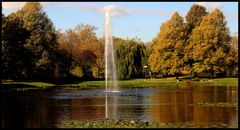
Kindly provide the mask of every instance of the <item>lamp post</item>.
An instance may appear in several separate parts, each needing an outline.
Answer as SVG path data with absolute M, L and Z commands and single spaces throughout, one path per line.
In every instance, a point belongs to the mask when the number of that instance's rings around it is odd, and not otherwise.
M 144 65 L 143 67 L 145 71 L 145 81 L 146 79 L 146 70 L 148 66 Z

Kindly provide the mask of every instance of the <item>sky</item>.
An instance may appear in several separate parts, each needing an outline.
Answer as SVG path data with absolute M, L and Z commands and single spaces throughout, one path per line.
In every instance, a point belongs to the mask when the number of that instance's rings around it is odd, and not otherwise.
M 74 29 L 78 24 L 82 23 L 91 25 L 97 27 L 96 33 L 98 37 L 102 37 L 104 35 L 105 25 L 105 21 L 104 12 L 108 9 L 111 13 L 112 31 L 112 35 L 117 37 L 126 38 L 132 38 L 136 37 L 140 38 L 144 42 L 150 42 L 156 36 L 160 30 L 160 25 L 170 19 L 173 13 L 177 11 L 184 19 L 191 6 L 194 4 L 198 4 L 206 7 L 207 11 L 210 12 L 217 8 L 221 10 L 224 14 L 226 18 L 227 24 L 231 35 L 238 32 L 238 2 L 41 2 L 43 9 L 46 13 L 53 23 L 56 29 L 60 29 L 64 32 L 68 28 Z M 2 2 L 2 12 L 5 16 L 22 8 L 25 2 Z

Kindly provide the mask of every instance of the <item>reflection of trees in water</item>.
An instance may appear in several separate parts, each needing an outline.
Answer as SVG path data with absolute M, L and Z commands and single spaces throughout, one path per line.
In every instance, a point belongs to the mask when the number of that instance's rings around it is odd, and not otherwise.
M 238 102 L 238 91 L 236 87 L 195 87 L 193 88 L 186 88 L 168 89 L 169 91 L 151 94 L 149 98 L 142 95 L 133 93 L 118 95 L 113 95 L 108 97 L 108 119 L 119 118 L 125 119 L 130 118 L 134 118 L 142 120 L 148 120 L 148 115 L 153 118 L 153 120 L 160 122 L 194 122 L 197 128 L 202 123 L 201 127 L 208 124 L 206 123 L 217 122 L 222 122 L 236 125 L 238 122 L 238 110 L 234 107 L 202 107 L 197 105 L 198 103 L 205 102 L 211 103 L 226 102 Z M 2 93 L 2 111 L 1 110 L 2 118 L 2 128 L 11 127 L 22 127 L 26 128 L 31 127 L 43 128 L 48 127 L 57 127 L 55 125 L 64 120 L 75 120 L 98 119 L 104 119 L 105 117 L 106 107 L 105 96 L 101 97 L 95 96 L 88 98 L 81 97 L 77 98 L 73 98 L 72 96 L 57 91 L 41 90 L 31 91 L 11 93 Z
M 37 90 L 36 92 L 26 92 L 23 94 L 16 93 L 8 94 L 8 100 L 2 100 L 2 127 L 34 128 L 38 128 L 55 127 L 61 122 L 59 121 L 68 120 L 73 120 L 71 119 L 82 120 L 89 119 L 104 118 L 104 112 L 105 114 L 104 105 L 105 98 L 95 98 L 83 99 L 67 97 L 68 95 L 60 96 L 61 93 L 53 91 L 51 92 L 41 92 L 41 90 Z
M 118 103 L 119 104 L 118 108 L 119 114 L 119 118 L 126 119 L 126 118 L 135 119 L 144 119 L 147 117 L 143 117 L 144 115 L 145 109 L 146 111 L 146 106 L 143 104 L 146 104 L 144 100 L 143 96 L 142 96 L 135 94 L 129 94 L 125 96 L 119 98 Z
M 196 87 L 194 88 L 179 88 L 168 93 L 157 93 L 151 96 L 151 101 L 156 101 L 156 100 L 161 104 L 159 105 L 151 105 L 150 108 L 150 113 L 154 120 L 165 123 L 184 122 L 192 122 L 198 125 L 202 123 L 203 125 L 207 125 L 207 123 L 218 122 L 229 123 L 233 122 L 232 120 L 232 116 L 236 116 L 236 109 L 234 108 L 220 107 L 201 107 L 197 105 L 198 103 L 203 102 L 207 102 L 214 103 L 221 102 L 232 101 L 232 91 L 224 87 L 220 88 L 214 87 Z
M 19 96 L 17 94 L 15 95 L 8 93 L 5 96 L 5 93 L 1 93 L 2 98 L 1 103 L 1 112 L 2 124 L 2 128 L 14 128 L 23 127 L 23 123 L 24 115 L 21 104 L 19 102 L 20 99 L 15 97 L 15 96 Z
M 94 119 L 100 118 L 104 118 L 105 116 L 105 98 L 103 97 L 99 98 L 91 98 L 75 99 L 71 99 L 71 114 L 70 112 L 71 119 L 76 120 Z
M 47 95 L 39 90 L 38 89 L 37 93 L 29 91 L 21 93 L 22 92 L 10 93 L 9 93 L 7 98 L 6 100 L 2 100 L 2 106 L 5 106 L 2 110 L 2 127 L 7 128 L 11 127 L 22 128 L 43 128 L 50 127 L 52 123 L 53 124 L 56 124 L 55 120 L 51 118 L 57 118 L 58 114 L 53 114 L 49 105 L 54 105 L 54 104 L 53 100 L 47 98 L 48 95 Z
M 163 123 L 167 122 L 168 123 L 184 121 L 189 121 L 192 115 L 190 114 L 192 113 L 190 108 L 189 108 L 188 104 L 191 104 L 192 100 L 191 94 L 189 94 L 189 91 L 183 89 L 182 91 L 174 90 L 169 91 L 171 92 L 157 93 L 152 96 L 151 97 L 152 102 L 156 101 L 160 104 L 152 105 L 150 107 L 150 112 L 153 119 Z
M 206 126 L 208 124 L 206 123 L 216 122 L 220 122 L 224 123 L 231 124 L 231 122 L 235 122 L 232 117 L 236 117 L 237 116 L 235 108 L 227 107 L 195 107 L 193 108 L 194 114 L 193 122 L 196 124 L 201 124 L 201 123 Z M 196 87 L 195 90 L 197 91 L 201 91 L 203 92 L 201 93 L 197 93 L 193 95 L 193 100 L 196 105 L 198 103 L 201 102 L 215 103 L 222 102 L 233 102 L 232 98 L 233 94 L 231 90 L 233 88 L 231 87 L 212 87 L 207 89 L 203 87 Z M 205 93 L 202 93 L 204 92 L 205 90 Z

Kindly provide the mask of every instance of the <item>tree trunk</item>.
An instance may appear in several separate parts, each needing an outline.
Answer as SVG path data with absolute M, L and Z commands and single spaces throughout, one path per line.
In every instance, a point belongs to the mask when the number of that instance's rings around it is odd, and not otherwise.
M 176 79 L 178 79 L 178 73 L 176 73 Z
M 213 64 L 211 68 L 212 78 L 214 78 L 214 75 Z

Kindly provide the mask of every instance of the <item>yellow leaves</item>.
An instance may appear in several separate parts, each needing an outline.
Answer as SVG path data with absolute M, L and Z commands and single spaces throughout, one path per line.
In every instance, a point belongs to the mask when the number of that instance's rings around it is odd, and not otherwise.
M 203 63 L 195 63 L 193 64 L 193 68 L 197 73 L 201 73 L 204 72 L 205 68 L 202 64 Z
M 211 59 L 210 58 L 206 58 L 203 63 L 206 64 L 210 64 Z
M 150 54 L 148 62 L 151 70 L 157 71 L 157 70 L 162 72 L 160 73 L 166 74 L 170 72 L 171 74 L 180 72 L 179 71 L 179 69 L 183 62 L 182 56 L 177 54 L 184 52 L 183 51 L 183 44 L 186 38 L 185 35 L 185 26 L 183 22 L 183 19 L 177 12 L 173 14 L 173 16 L 168 21 L 161 25 L 160 30 L 161 28 L 161 32 L 160 32 L 155 40 L 156 41 L 158 41 L 154 44 L 152 53 Z
M 175 49 L 179 49 L 183 47 L 182 41 L 177 41 L 177 43 L 175 45 Z
M 153 71 L 157 71 L 161 68 L 160 67 L 159 61 L 160 55 L 157 54 L 159 53 L 153 52 L 152 52 L 149 57 L 148 62 L 149 65 L 151 70 Z

